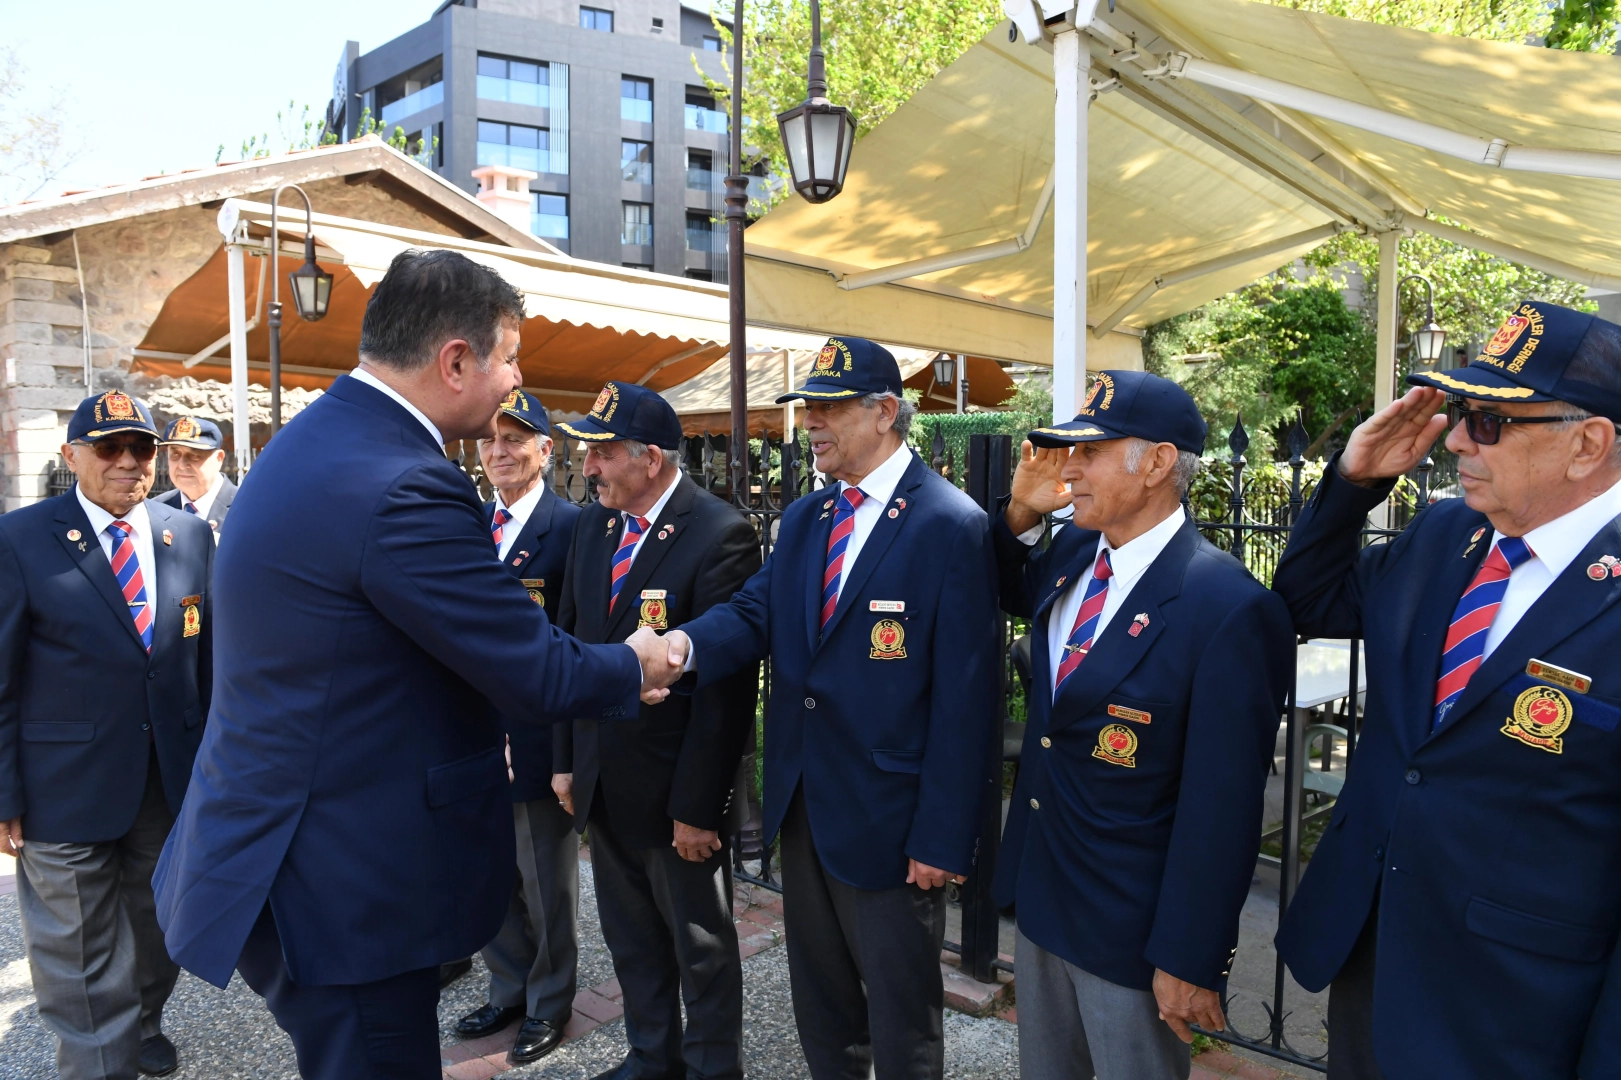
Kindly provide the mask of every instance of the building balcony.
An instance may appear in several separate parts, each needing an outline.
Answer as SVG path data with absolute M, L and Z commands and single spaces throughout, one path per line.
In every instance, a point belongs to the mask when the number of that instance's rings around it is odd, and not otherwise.
M 721 134 L 729 133 L 728 114 L 720 111 L 689 104 L 684 106 L 685 128 Z
M 686 248 L 690 251 L 710 254 L 721 255 L 726 252 L 726 234 L 723 229 L 689 224 L 686 229 Z
M 552 154 L 545 148 L 515 146 L 499 143 L 480 141 L 476 143 L 476 160 L 478 165 L 504 165 L 539 173 L 552 172 Z
M 550 108 L 550 86 L 543 83 L 527 82 L 492 76 L 478 75 L 477 80 L 477 96 L 481 99 Z
M 567 215 L 532 213 L 530 231 L 534 236 L 550 240 L 567 240 L 569 236 L 569 219 Z
M 391 127 L 402 122 L 407 118 L 443 102 L 444 85 L 442 81 L 424 87 L 417 91 L 382 107 L 380 118 L 382 124 L 386 127 Z
M 648 100 L 621 97 L 621 118 L 628 121 L 652 124 L 652 102 Z
M 622 245 L 640 247 L 651 248 L 653 243 L 652 223 L 636 223 L 622 222 L 621 241 Z

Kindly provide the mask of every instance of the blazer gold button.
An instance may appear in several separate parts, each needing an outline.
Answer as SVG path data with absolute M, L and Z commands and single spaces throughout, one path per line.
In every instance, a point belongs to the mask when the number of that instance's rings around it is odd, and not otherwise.
M 1031 797 L 1030 801 L 1030 805 L 1032 809 L 1039 810 L 1039 803 L 1037 799 Z
M 814 710 L 816 703 L 813 697 L 807 697 L 804 701 L 805 708 Z
M 1049 737 L 1042 737 L 1039 742 L 1043 748 L 1051 748 L 1052 743 Z

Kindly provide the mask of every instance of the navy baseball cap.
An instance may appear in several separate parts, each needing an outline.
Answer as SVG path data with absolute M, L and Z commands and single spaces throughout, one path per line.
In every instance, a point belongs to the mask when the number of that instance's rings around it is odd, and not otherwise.
M 104 437 L 123 432 L 137 432 L 152 435 L 155 439 L 158 435 L 149 407 L 142 401 L 119 391 L 110 391 L 98 396 L 84 399 L 76 408 L 67 426 L 67 441 L 72 442 L 94 442 Z
M 501 403 L 501 413 L 512 418 L 521 424 L 542 435 L 551 437 L 551 427 L 547 411 L 539 400 L 519 389 L 514 389 Z
M 780 405 L 796 398 L 810 401 L 847 399 L 874 393 L 891 393 L 898 397 L 903 395 L 902 379 L 895 357 L 884 347 L 866 339 L 833 337 L 820 351 L 804 386 L 774 399 Z
M 180 417 L 170 422 L 165 430 L 159 444 L 163 446 L 182 446 L 200 450 L 223 450 L 223 435 L 215 422 L 202 418 Z
M 1538 301 L 1524 301 L 1515 308 L 1468 366 L 1447 371 L 1413 373 L 1407 377 L 1407 383 L 1439 389 L 1452 396 L 1505 403 L 1562 401 L 1621 424 L 1621 394 L 1581 378 L 1596 367 L 1612 368 L 1621 349 L 1621 327 L 1589 314 Z
M 1154 443 L 1168 442 L 1182 451 L 1202 453 L 1208 429 L 1193 399 L 1183 388 L 1171 380 L 1141 371 L 1121 370 L 1100 372 L 1078 416 L 1069 422 L 1030 431 L 1028 438 L 1035 447 L 1054 448 L 1077 443 L 1138 437 Z
M 680 422 L 673 408 L 657 393 L 637 384 L 611 381 L 604 386 L 588 416 L 578 421 L 558 421 L 555 425 L 570 436 L 592 443 L 631 440 L 672 450 L 678 447 L 683 434 Z

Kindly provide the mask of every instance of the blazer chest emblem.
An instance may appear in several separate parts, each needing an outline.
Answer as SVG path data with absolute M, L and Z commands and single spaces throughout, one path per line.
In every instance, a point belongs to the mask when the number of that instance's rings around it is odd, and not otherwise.
M 668 630 L 667 592 L 663 590 L 650 590 L 642 590 L 638 627 L 646 627 L 658 630 Z
M 543 607 L 545 606 L 542 590 L 545 586 L 545 579 L 520 579 L 523 586 L 526 590 L 530 599 Z
M 893 619 L 882 619 L 875 624 L 871 633 L 871 645 L 870 658 L 884 660 L 905 658 L 907 654 L 904 645 L 905 632 L 902 623 Z

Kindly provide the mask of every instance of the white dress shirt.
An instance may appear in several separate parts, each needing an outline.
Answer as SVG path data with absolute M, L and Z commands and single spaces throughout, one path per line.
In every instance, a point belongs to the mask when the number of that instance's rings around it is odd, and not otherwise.
M 543 479 L 511 507 L 506 507 L 498 490 L 495 496 L 496 510 L 505 510 L 511 517 L 503 526 L 503 538 L 498 550 L 498 557 L 504 560 L 544 494 L 545 484 Z
M 852 533 L 847 543 L 838 584 L 837 596 L 841 596 L 844 585 L 848 579 L 862 548 L 890 502 L 894 492 L 913 458 L 913 451 L 904 442 L 893 454 L 871 472 L 857 485 L 864 495 L 864 500 L 853 513 Z M 841 481 L 838 494 L 842 495 L 845 488 L 851 486 Z M 826 551 L 820 554 L 825 559 Z
M 1050 610 L 1048 627 L 1050 672 L 1056 693 L 1056 676 L 1064 655 L 1065 647 L 1098 559 L 1108 551 L 1112 573 L 1093 640 L 1098 642 L 1112 618 L 1126 602 L 1132 589 L 1177 533 L 1186 519 L 1180 505 L 1158 524 L 1115 550 L 1104 536 L 1100 537 L 1094 560 L 1069 585 Z M 1040 531 L 1038 527 L 1019 535 L 1020 540 L 1032 546 L 1039 539 Z
M 1526 533 L 1523 538 L 1534 554 L 1512 572 L 1501 604 L 1488 631 L 1483 656 L 1489 656 L 1558 576 L 1563 573 L 1602 528 L 1621 513 L 1621 482 L 1579 507 Z M 1503 538 L 1503 534 L 1494 530 L 1493 544 Z
M 76 483 L 74 491 L 110 564 L 114 548 L 113 535 L 106 530 L 108 525 L 120 520 L 130 527 L 130 532 L 153 620 L 152 626 L 155 635 L 159 612 L 163 605 L 158 602 L 157 583 L 152 527 L 145 502 L 139 503 L 121 518 L 116 518 L 106 510 L 90 501 Z
M 435 444 L 442 448 L 445 442 L 440 431 L 432 421 L 414 405 L 395 390 L 362 366 L 358 366 L 349 373 L 351 377 L 376 389 L 400 404 L 426 428 Z
M 633 546 L 631 561 L 633 563 L 648 535 L 653 529 L 662 512 L 683 477 L 678 468 L 674 480 L 645 515 L 639 515 L 646 519 L 647 524 Z M 625 524 L 631 515 L 626 511 L 620 511 L 622 519 L 622 527 L 629 527 Z
M 207 492 L 201 497 L 195 500 L 189 499 L 182 490 L 181 495 L 181 507 L 183 510 L 188 502 L 195 508 L 197 515 L 207 521 L 209 513 L 214 502 L 222 488 L 225 480 L 223 472 L 217 476 Z

